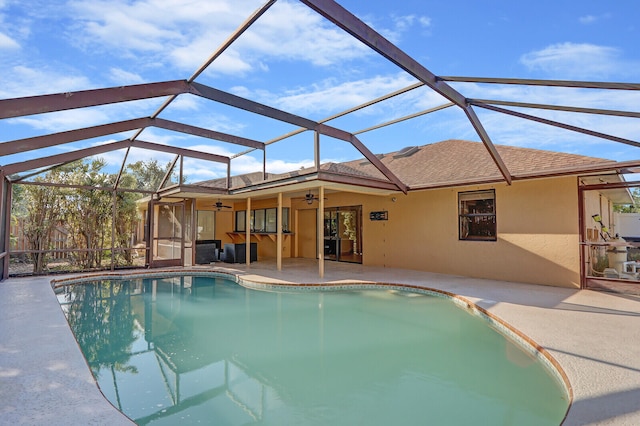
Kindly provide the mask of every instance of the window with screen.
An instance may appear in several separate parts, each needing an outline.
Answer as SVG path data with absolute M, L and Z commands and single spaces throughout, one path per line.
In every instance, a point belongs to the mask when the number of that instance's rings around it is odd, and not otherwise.
M 459 240 L 466 240 L 496 241 L 497 237 L 495 200 L 495 190 L 483 190 L 485 191 L 462 192 L 458 194 L 459 206 Z
M 262 233 L 277 233 L 277 208 L 268 208 L 266 209 L 259 209 L 251 210 L 250 222 L 251 228 L 251 232 Z M 235 211 L 235 232 L 246 232 L 246 211 Z M 282 225 L 283 232 L 289 232 L 289 208 L 283 208 L 282 211 L 283 212 Z

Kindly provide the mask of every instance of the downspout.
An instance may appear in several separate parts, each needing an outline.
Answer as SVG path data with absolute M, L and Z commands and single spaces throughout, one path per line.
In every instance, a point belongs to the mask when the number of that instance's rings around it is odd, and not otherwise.
M 245 257 L 247 269 L 251 268 L 250 267 L 250 255 L 251 233 L 250 225 L 251 213 L 251 199 L 249 196 L 247 199 L 247 213 L 245 219 L 245 253 L 246 259 Z
M 1 225 L 4 230 L 4 237 L 0 251 L 3 255 L 2 260 L 2 273 L 0 277 L 0 281 L 3 281 L 7 279 L 9 275 L 9 262 L 10 258 L 9 254 L 10 248 L 10 236 L 11 214 L 12 192 L 12 183 L 7 179 L 2 171 L 0 171 L 0 178 L 2 181 L 0 184 L 0 208 L 2 208 L 0 215 L 2 218 L 2 223 Z
M 279 192 L 278 194 L 277 218 L 276 228 L 277 230 L 277 239 L 276 244 L 277 256 L 276 255 L 277 262 L 277 270 L 280 271 L 282 270 L 282 244 L 283 240 L 282 229 L 282 212 L 283 210 L 282 205 L 283 199 L 282 192 Z

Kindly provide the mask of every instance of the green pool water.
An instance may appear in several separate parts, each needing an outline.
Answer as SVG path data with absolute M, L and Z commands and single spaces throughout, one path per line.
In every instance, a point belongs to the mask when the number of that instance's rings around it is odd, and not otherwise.
M 559 425 L 569 405 L 563 387 L 541 362 L 489 326 L 488 322 L 454 305 L 450 300 L 423 294 L 386 290 L 305 292 L 280 293 L 251 290 L 223 278 L 182 276 L 154 279 L 100 281 L 65 287 L 58 297 L 72 329 L 102 392 L 114 405 L 138 424 L 171 425 L 194 424 L 236 425 L 427 425 Z

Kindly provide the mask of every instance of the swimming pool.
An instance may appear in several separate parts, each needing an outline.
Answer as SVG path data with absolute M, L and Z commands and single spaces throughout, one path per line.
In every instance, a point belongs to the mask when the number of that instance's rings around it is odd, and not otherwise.
M 562 421 L 569 403 L 566 390 L 548 366 L 489 326 L 488 321 L 464 311 L 445 298 L 388 288 L 359 290 L 356 285 L 343 291 L 320 291 L 306 287 L 304 291 L 275 292 L 250 290 L 222 277 L 178 276 L 151 279 L 109 280 L 66 287 L 58 296 L 74 334 L 103 393 L 114 405 L 139 424 L 213 423 L 218 424 L 468 424 L 480 421 L 490 424 L 557 425 Z

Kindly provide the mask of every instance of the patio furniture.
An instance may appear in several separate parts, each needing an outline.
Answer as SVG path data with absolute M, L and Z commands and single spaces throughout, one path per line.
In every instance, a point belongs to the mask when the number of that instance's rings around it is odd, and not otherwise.
M 218 256 L 217 252 L 221 247 L 221 240 L 196 240 L 196 244 L 195 261 L 196 264 L 207 264 L 218 261 Z
M 221 255 L 221 260 L 227 263 L 246 263 L 246 243 L 225 243 L 223 251 Z M 250 261 L 252 262 L 257 261 L 257 243 L 252 242 L 250 245 Z

